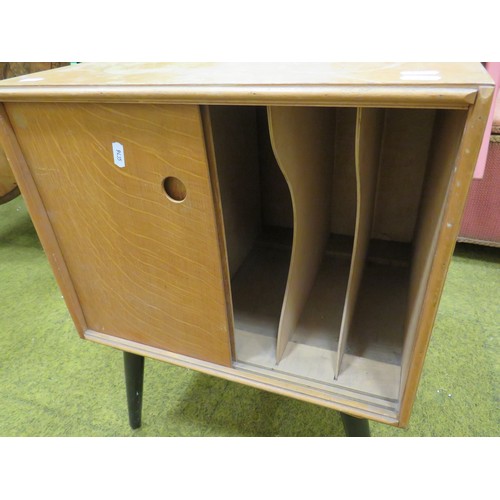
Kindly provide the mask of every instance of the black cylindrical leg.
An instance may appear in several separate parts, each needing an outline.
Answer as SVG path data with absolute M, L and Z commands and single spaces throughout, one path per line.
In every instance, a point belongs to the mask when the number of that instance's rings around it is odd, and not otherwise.
M 127 399 L 130 426 L 135 430 L 141 426 L 142 402 L 144 371 L 144 357 L 139 355 L 133 354 L 128 352 L 124 352 L 124 362 L 125 376 Z
M 341 415 L 344 427 L 345 432 L 347 437 L 370 437 L 370 431 L 369 424 L 367 419 L 359 418 L 346 414 L 341 412 Z

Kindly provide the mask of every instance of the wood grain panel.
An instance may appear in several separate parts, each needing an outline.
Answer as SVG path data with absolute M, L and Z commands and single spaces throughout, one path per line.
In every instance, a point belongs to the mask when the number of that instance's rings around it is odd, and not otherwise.
M 380 151 L 384 120 L 384 111 L 380 109 L 372 109 L 358 108 L 356 131 L 356 165 L 357 203 L 356 222 L 353 251 L 345 304 L 341 327 L 335 372 L 335 380 L 339 375 L 347 339 L 356 305 L 357 296 L 362 279 L 371 233 L 376 190 L 376 185 L 379 167 Z
M 276 158 L 290 189 L 294 216 L 294 229 L 291 262 L 278 333 L 277 350 L 277 362 L 281 359 L 287 344 L 299 319 L 312 287 L 323 257 L 330 230 L 331 183 L 333 171 L 334 154 L 335 110 L 327 108 L 269 107 L 268 111 L 271 140 Z
M 230 347 L 221 262 L 214 208 L 199 108 L 192 106 L 30 104 L 10 104 L 7 109 L 73 280 L 89 329 L 224 365 L 230 365 Z M 183 202 L 170 201 L 164 190 L 163 181 L 171 175 L 184 183 L 187 195 Z M 125 168 L 120 168 L 114 162 L 112 146 L 116 141 L 123 146 Z

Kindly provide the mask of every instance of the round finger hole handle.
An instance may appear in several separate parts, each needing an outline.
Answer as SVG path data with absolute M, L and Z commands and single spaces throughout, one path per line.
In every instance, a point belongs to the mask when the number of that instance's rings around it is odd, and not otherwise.
M 185 200 L 187 194 L 185 185 L 181 180 L 175 177 L 171 176 L 164 179 L 163 184 L 164 189 L 167 196 L 171 201 L 179 203 Z

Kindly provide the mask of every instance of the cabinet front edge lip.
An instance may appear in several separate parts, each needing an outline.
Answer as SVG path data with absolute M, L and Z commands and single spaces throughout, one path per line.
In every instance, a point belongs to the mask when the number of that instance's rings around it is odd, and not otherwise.
M 134 85 L 92 86 L 66 85 L 64 86 L 0 86 L 0 101 L 9 102 L 105 102 L 201 104 L 279 105 L 370 106 L 405 107 L 466 108 L 475 101 L 479 86 L 427 86 L 419 85 L 411 86 L 389 85 L 382 86 L 370 85 L 207 85 Z

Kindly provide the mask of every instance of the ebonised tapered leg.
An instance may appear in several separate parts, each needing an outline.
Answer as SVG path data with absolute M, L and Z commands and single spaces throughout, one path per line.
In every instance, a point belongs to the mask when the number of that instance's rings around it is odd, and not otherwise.
M 144 372 L 144 357 L 139 355 L 133 354 L 128 352 L 124 352 L 124 365 L 126 388 L 128 408 L 130 427 L 135 430 L 141 426 L 142 403 Z
M 358 418 L 341 412 L 341 415 L 344 427 L 345 432 L 347 437 L 370 437 L 370 431 L 368 419 Z

